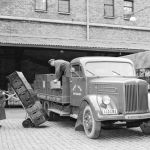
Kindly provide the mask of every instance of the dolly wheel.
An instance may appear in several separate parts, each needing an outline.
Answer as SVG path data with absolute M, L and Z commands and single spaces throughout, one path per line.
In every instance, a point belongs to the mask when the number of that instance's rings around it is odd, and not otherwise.
M 34 127 L 34 125 L 31 120 L 32 119 L 28 118 L 22 122 L 22 126 L 25 128 Z

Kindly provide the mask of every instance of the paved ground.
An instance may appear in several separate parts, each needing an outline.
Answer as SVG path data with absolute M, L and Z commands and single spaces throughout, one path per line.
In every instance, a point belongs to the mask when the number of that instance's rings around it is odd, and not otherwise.
M 75 121 L 67 119 L 55 122 L 47 122 L 39 128 L 29 128 L 27 129 L 23 128 L 21 124 L 24 119 L 26 114 L 23 109 L 6 109 L 7 119 L 0 121 L 1 126 L 0 131 L 0 150 L 134 150 L 150 150 L 150 136 L 146 136 L 142 134 L 139 128 L 129 129 L 102 130 L 100 138 L 95 140 L 89 139 L 85 136 L 84 132 L 75 131 L 74 128 Z

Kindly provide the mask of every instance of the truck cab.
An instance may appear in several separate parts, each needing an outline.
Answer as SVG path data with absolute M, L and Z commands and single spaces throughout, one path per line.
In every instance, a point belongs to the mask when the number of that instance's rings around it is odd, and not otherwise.
M 49 117 L 53 118 L 55 113 L 61 116 L 69 116 L 77 119 L 75 128 L 83 127 L 86 135 L 90 138 L 97 138 L 100 136 L 100 132 L 103 125 L 109 124 L 113 124 L 119 121 L 125 123 L 126 127 L 135 127 L 140 126 L 142 130 L 146 135 L 150 133 L 149 121 L 150 117 L 150 113 L 148 105 L 148 85 L 146 81 L 139 79 L 137 79 L 135 71 L 134 64 L 129 60 L 124 58 L 108 57 L 82 57 L 74 59 L 70 63 L 70 72 L 69 77 L 63 77 L 62 85 L 63 86 L 57 89 L 53 89 L 55 92 L 59 90 L 59 94 L 46 94 L 37 92 L 38 95 L 42 102 L 44 107 L 49 115 Z M 47 99 L 47 95 L 49 96 Z

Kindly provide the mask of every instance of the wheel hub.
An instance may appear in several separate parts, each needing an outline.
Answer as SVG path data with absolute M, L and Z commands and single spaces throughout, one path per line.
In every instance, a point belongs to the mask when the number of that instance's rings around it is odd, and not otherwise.
M 92 117 L 90 113 L 91 112 L 87 112 L 84 117 L 84 123 L 87 130 L 91 130 L 92 128 Z

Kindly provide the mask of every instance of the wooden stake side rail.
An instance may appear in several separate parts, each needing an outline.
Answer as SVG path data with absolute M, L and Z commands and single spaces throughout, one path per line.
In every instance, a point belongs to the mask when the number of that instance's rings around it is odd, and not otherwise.
M 42 93 L 38 93 L 37 96 L 40 100 L 41 99 L 54 102 L 62 104 L 69 104 L 69 100 L 67 99 L 70 99 L 70 96 L 59 96 L 46 94 Z

